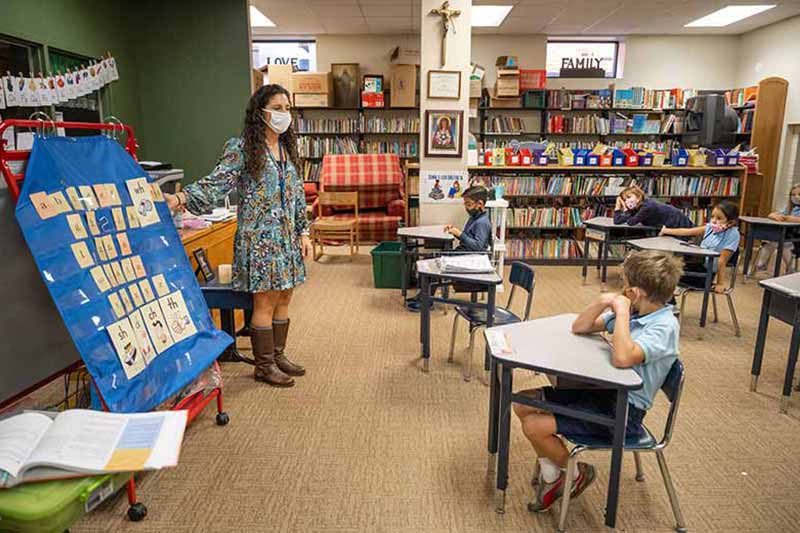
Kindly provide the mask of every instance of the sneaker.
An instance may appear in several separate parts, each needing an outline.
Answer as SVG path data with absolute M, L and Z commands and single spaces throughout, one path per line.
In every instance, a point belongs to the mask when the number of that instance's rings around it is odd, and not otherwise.
M 571 492 L 571 498 L 579 496 L 595 479 L 595 470 L 593 466 L 587 463 L 579 462 L 578 465 L 578 477 L 574 480 Z
M 540 478 L 535 495 L 535 501 L 528 503 L 528 511 L 538 513 L 547 511 L 563 494 L 563 486 L 565 479 L 565 475 L 563 472 L 554 483 L 547 483 Z

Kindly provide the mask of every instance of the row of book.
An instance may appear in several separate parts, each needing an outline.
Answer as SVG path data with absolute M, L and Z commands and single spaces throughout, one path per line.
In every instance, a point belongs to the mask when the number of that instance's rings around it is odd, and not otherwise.
M 569 133 L 592 134 L 608 134 L 610 123 L 609 119 L 596 115 L 568 116 L 561 114 L 549 114 L 547 118 L 546 133 Z
M 581 251 L 577 241 L 570 239 L 555 238 L 551 239 L 539 238 L 513 238 L 507 240 L 507 254 L 510 259 L 576 259 L 581 257 Z
M 692 196 L 704 196 L 727 197 L 738 196 L 739 190 L 739 179 L 734 177 L 696 176 L 672 176 L 671 179 L 657 178 L 636 178 L 636 182 L 648 195 L 664 197 L 675 196 L 687 197 Z
M 523 132 L 525 128 L 522 119 L 518 117 L 501 116 L 497 116 L 488 121 L 488 131 L 494 133 L 514 133 Z
M 626 89 L 613 89 L 613 108 L 672 109 L 680 109 L 684 107 L 687 100 L 697 95 L 696 89 L 683 89 L 653 90 L 642 87 L 634 87 Z
M 516 228 L 543 227 L 549 228 L 558 227 L 579 227 L 584 219 L 584 211 L 578 207 L 544 208 L 528 208 L 513 208 L 509 210 L 508 217 L 508 221 L 509 227 Z
M 320 118 L 314 119 L 299 117 L 296 120 L 298 133 L 355 133 L 359 131 L 357 119 L 349 119 L 345 118 L 335 119 L 324 119 Z
M 726 91 L 725 94 L 726 101 L 728 105 L 737 106 L 743 106 L 749 103 L 753 103 L 757 100 L 758 90 L 758 86 L 753 86 L 745 88 L 735 89 L 730 91 Z
M 360 131 L 368 133 L 419 133 L 420 129 L 420 122 L 419 118 L 393 118 L 371 117 L 362 116 L 360 119 Z
M 394 153 L 403 158 L 415 158 L 419 156 L 418 141 L 361 141 L 360 146 L 360 153 Z
M 666 117 L 665 117 L 661 124 L 661 134 L 680 134 L 685 132 L 685 126 L 684 117 L 673 114 L 670 114 Z
M 304 182 L 306 181 L 318 182 L 322 167 L 322 162 L 319 160 L 314 160 L 304 159 L 301 169 Z
M 344 137 L 321 138 L 303 137 L 298 137 L 298 156 L 305 158 L 320 158 L 327 154 L 352 154 L 359 153 L 359 148 L 357 143 L 352 138 Z
M 737 127 L 737 133 L 750 133 L 752 130 L 754 121 L 755 113 L 755 109 L 745 109 L 741 113 Z
M 600 90 L 592 92 L 582 91 L 578 92 L 574 92 L 566 90 L 556 90 L 554 91 L 548 91 L 546 100 L 548 108 L 577 109 L 606 109 L 611 107 L 612 101 L 610 90 Z
M 674 141 L 637 141 L 618 140 L 611 142 L 605 142 L 606 145 L 616 148 L 630 148 L 636 150 L 650 150 L 665 153 L 669 153 L 672 149 Z M 597 143 L 597 140 L 587 141 L 577 141 L 555 140 L 553 142 L 557 149 L 568 148 L 575 150 L 581 149 L 590 150 L 594 149 Z M 500 139 L 487 139 L 481 144 L 484 149 L 504 148 L 508 145 L 507 141 Z

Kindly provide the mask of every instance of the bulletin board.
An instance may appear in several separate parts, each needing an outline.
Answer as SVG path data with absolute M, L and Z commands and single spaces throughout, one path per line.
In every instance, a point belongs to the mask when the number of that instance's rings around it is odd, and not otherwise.
M 109 410 L 116 412 L 139 412 L 153 409 L 194 380 L 233 340 L 226 334 L 216 329 L 160 190 L 115 140 L 102 136 L 76 138 L 36 136 L 15 215 L 43 279 L 73 341 Z

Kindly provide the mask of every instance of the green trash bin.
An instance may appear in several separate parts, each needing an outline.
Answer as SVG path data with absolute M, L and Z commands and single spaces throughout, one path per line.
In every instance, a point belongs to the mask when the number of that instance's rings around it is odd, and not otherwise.
M 401 263 L 402 259 L 400 242 L 389 241 L 382 242 L 371 251 L 372 259 L 374 283 L 375 288 L 382 288 L 397 289 L 401 288 Z

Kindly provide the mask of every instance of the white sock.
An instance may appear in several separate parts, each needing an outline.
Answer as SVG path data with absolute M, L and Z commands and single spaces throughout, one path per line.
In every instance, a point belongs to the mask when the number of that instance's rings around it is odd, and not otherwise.
M 561 468 L 548 458 L 539 458 L 538 460 L 543 481 L 546 483 L 553 483 L 558 480 L 561 474 Z

